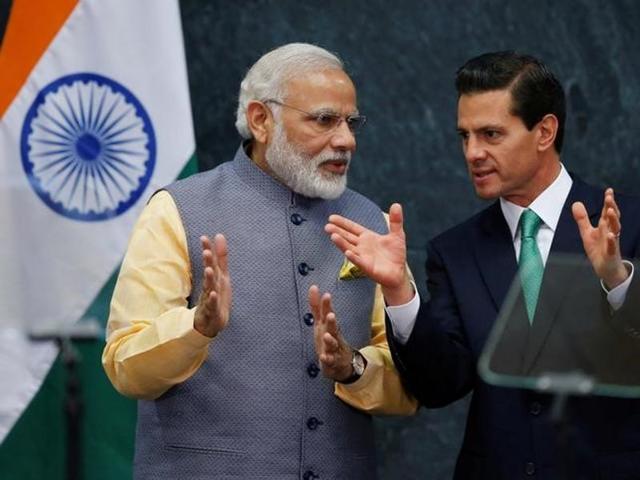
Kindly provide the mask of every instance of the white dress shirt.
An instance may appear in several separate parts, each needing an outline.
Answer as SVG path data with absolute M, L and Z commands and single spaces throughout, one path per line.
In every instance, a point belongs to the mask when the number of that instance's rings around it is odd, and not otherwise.
M 546 264 L 562 209 L 569 194 L 573 181 L 562 164 L 561 170 L 557 178 L 527 207 L 538 215 L 542 221 L 536 237 L 537 244 L 544 264 Z M 420 298 L 414 283 L 413 285 L 416 293 L 411 301 L 406 304 L 397 306 L 386 306 L 385 308 L 392 324 L 394 337 L 399 343 L 404 344 L 408 341 L 415 323 L 420 304 Z M 511 232 L 516 259 L 519 259 L 521 240 L 519 225 L 520 216 L 525 209 L 500 197 L 500 204 L 502 212 Z M 609 291 L 605 287 L 601 281 L 602 288 L 607 292 L 607 300 L 614 310 L 619 309 L 623 304 L 633 276 L 633 266 L 632 262 L 624 261 L 630 272 L 629 277 L 620 285 Z

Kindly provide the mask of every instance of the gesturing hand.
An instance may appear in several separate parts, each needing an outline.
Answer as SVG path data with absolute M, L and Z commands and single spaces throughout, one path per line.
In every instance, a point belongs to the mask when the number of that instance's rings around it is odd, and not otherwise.
M 309 303 L 314 319 L 314 337 L 316 353 L 319 359 L 321 370 L 325 376 L 336 381 L 342 381 L 350 377 L 354 371 L 351 363 L 352 349 L 346 342 L 339 331 L 336 317 L 332 307 L 330 294 L 326 293 L 321 296 L 318 287 L 314 285 L 309 288 Z
M 579 229 L 585 251 L 596 273 L 603 281 L 608 288 L 612 289 L 624 282 L 628 276 L 628 272 L 623 263 L 621 257 L 619 239 L 621 231 L 621 218 L 620 211 L 615 201 L 613 189 L 609 188 L 605 191 L 603 208 L 597 226 L 593 227 L 590 222 L 585 206 L 580 202 L 572 204 L 572 212 Z
M 214 237 L 213 248 L 210 240 L 206 235 L 200 238 L 202 246 L 202 257 L 204 268 L 204 278 L 202 291 L 194 316 L 194 328 L 204 335 L 210 337 L 216 336 L 228 324 L 231 306 L 232 292 L 227 260 L 228 251 L 225 236 L 218 234 Z
M 413 297 L 413 292 L 406 267 L 406 240 L 403 228 L 403 214 L 401 205 L 396 203 L 390 206 L 389 215 L 389 233 L 381 235 L 366 228 L 359 224 L 339 215 L 331 215 L 325 229 L 334 244 L 344 253 L 348 260 L 361 269 L 368 277 L 382 286 L 384 296 L 388 305 L 394 305 L 406 303 Z

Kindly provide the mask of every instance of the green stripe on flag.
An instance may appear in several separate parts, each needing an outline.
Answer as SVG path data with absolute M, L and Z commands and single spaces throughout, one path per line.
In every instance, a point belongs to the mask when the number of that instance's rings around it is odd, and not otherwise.
M 101 359 L 104 342 L 101 338 L 96 342 L 77 342 L 75 346 L 80 356 L 79 376 L 81 381 L 81 394 L 83 403 L 81 459 L 82 478 L 88 480 L 126 480 L 132 477 L 133 448 L 136 413 L 136 402 L 117 393 L 108 380 L 102 368 Z M 55 362 L 38 392 L 0 447 L 0 479 L 5 480 L 66 480 L 66 452 L 65 391 L 66 373 L 59 357 Z M 117 269 L 86 312 L 85 317 L 96 319 L 104 325 L 108 316 L 110 301 L 117 277 Z M 184 178 L 198 171 L 197 157 L 194 153 L 177 178 Z
M 193 174 L 198 173 L 199 169 L 196 152 L 189 158 L 189 160 L 183 169 L 179 174 L 177 178 L 180 179 L 185 178 Z
M 63 479 L 65 472 L 64 460 L 65 450 L 63 445 L 65 428 L 62 399 L 64 392 L 64 378 L 61 364 L 58 359 L 52 367 L 45 381 L 27 409 L 17 422 L 0 447 L 0 471 L 3 479 L 10 480 Z

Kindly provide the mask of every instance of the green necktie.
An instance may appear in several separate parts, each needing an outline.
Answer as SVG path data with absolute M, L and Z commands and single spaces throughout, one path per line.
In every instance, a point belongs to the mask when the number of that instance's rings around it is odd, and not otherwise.
M 537 245 L 536 238 L 537 233 L 541 224 L 541 220 L 536 213 L 527 208 L 522 214 L 520 219 L 521 241 L 519 261 L 519 271 L 528 315 L 530 324 L 533 321 L 544 270 L 542 259 Z

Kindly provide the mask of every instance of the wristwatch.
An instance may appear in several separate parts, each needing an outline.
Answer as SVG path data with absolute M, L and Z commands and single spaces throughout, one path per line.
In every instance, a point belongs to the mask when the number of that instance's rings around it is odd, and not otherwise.
M 353 371 L 352 375 L 348 377 L 348 378 L 338 383 L 349 384 L 353 383 L 359 379 L 363 374 L 367 364 L 365 357 L 357 350 L 353 348 L 352 353 L 351 364 Z

